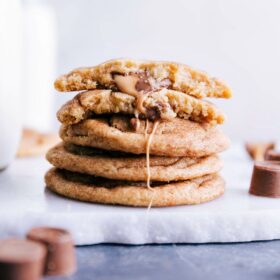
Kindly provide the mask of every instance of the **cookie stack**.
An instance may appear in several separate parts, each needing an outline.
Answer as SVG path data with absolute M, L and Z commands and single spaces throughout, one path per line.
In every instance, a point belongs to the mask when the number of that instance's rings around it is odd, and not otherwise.
M 170 62 L 140 61 L 125 59 L 109 61 L 94 67 L 80 68 L 56 80 L 55 86 L 58 91 L 81 91 L 58 111 L 58 119 L 61 123 L 60 136 L 64 141 L 47 152 L 47 159 L 54 167 L 47 173 L 45 178 L 47 187 L 54 192 L 70 198 L 98 203 L 128 205 L 133 206 L 154 207 L 201 203 L 212 200 L 223 194 L 225 183 L 218 173 L 222 167 L 218 154 L 229 146 L 229 140 L 216 126 L 224 122 L 224 116 L 214 105 L 202 99 L 208 97 L 227 98 L 231 96 L 230 89 L 222 82 L 190 67 L 182 64 Z

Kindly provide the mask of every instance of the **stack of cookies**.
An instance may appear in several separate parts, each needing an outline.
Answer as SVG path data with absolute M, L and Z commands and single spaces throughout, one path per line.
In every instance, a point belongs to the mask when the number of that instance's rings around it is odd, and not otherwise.
M 224 115 L 211 103 L 202 99 L 211 97 L 220 98 L 231 98 L 230 89 L 222 82 L 190 67 L 182 64 L 170 62 L 140 61 L 124 59 L 109 61 L 94 67 L 77 69 L 57 79 L 55 83 L 56 89 L 60 91 L 80 91 L 75 97 L 64 105 L 58 112 L 58 119 L 61 123 L 60 136 L 64 141 L 47 152 L 47 159 L 54 167 L 47 173 L 45 178 L 47 187 L 57 194 L 79 200 L 99 203 L 149 207 L 155 207 L 190 204 L 197 204 L 215 199 L 224 193 L 224 181 L 219 174 L 223 164 L 217 154 L 228 148 L 229 140 L 216 125 L 224 122 Z

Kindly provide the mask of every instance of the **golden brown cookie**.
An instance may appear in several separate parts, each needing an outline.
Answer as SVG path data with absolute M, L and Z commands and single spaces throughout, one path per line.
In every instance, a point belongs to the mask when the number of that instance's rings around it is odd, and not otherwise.
M 60 142 L 60 139 L 57 134 L 48 133 L 48 134 L 38 132 L 38 131 L 32 129 L 26 128 L 23 129 L 21 140 L 17 153 L 17 157 L 21 157 L 36 156 L 43 155 L 53 146 Z
M 152 184 L 152 190 L 147 188 L 144 182 L 140 183 L 134 183 L 127 181 L 117 181 L 80 174 L 54 168 L 46 174 L 45 179 L 47 187 L 54 192 L 63 196 L 82 201 L 110 204 L 115 204 L 133 206 L 147 207 L 151 204 L 152 207 L 158 207 L 194 204 L 198 204 L 212 200 L 220 196 L 224 193 L 224 180 L 217 174 L 205 176 L 191 180 L 178 182 L 164 183 L 156 183 Z
M 149 92 L 164 88 L 180 91 L 199 98 L 208 97 L 214 97 L 227 98 L 231 97 L 231 91 L 222 81 L 211 77 L 204 72 L 195 70 L 186 65 L 173 62 L 151 61 L 139 61 L 128 59 L 114 59 L 96 66 L 84 68 L 80 68 L 58 78 L 55 82 L 56 89 L 60 91 L 71 91 L 88 90 L 100 88 L 112 89 L 123 92 L 130 93 L 127 91 Z
M 146 159 L 145 155 L 122 154 L 89 148 L 72 145 L 64 145 L 61 143 L 50 150 L 47 154 L 47 160 L 53 165 L 58 168 L 80 173 L 98 176 L 118 180 L 139 181 L 143 181 L 147 180 L 147 172 Z M 151 181 L 175 181 L 191 179 L 209 174 L 217 173 L 222 167 L 222 162 L 216 154 L 208 157 L 198 158 L 176 157 L 172 158 L 168 157 L 152 156 L 150 158 L 150 165 Z
M 172 119 L 178 116 L 185 119 L 189 119 L 198 122 L 206 122 L 214 125 L 218 124 L 222 124 L 224 120 L 224 116 L 215 106 L 208 102 L 200 100 L 180 92 L 166 89 L 163 89 L 159 91 L 150 93 L 146 95 L 138 107 L 136 97 L 120 92 L 114 92 L 110 90 L 93 90 L 80 93 L 74 98 L 68 102 L 58 111 L 57 115 L 60 122 L 67 125 L 74 124 L 97 114 L 111 114 L 115 113 L 130 114 L 151 120 L 162 119 Z
M 61 138 L 66 142 L 83 146 L 89 146 L 106 150 L 114 150 L 137 154 L 145 154 L 147 150 L 147 137 L 145 136 L 145 121 L 138 121 L 127 116 L 113 115 L 111 117 L 85 120 L 78 124 L 66 126 L 62 125 L 60 132 Z M 158 125 L 152 138 L 149 151 L 151 155 L 157 155 L 171 157 L 202 157 L 221 152 L 228 148 L 229 144 L 229 139 L 216 127 L 212 127 L 205 124 L 201 124 L 191 121 L 179 118 L 175 118 L 170 121 L 161 121 Z M 148 133 L 151 133 L 153 124 L 151 123 L 146 124 L 149 125 Z

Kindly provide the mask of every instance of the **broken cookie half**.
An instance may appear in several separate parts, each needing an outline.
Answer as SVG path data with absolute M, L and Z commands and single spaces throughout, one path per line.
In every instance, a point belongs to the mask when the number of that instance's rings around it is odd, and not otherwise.
M 77 95 L 60 109 L 57 114 L 59 121 L 64 124 L 69 125 L 81 122 L 82 120 L 94 117 L 96 115 L 121 113 L 128 115 L 134 115 L 140 118 L 154 121 L 160 119 L 170 120 L 176 117 L 187 119 L 202 123 L 208 123 L 214 125 L 223 123 L 224 119 L 224 115 L 215 106 L 208 102 L 197 99 L 177 91 L 165 89 L 162 89 L 158 91 L 149 93 L 139 100 L 137 97 L 124 93 L 118 92 L 114 92 L 111 90 L 94 90 L 83 92 Z
M 60 91 L 75 91 L 99 89 L 111 89 L 114 91 L 120 91 L 135 96 L 149 92 L 156 91 L 165 88 L 182 92 L 197 98 L 211 97 L 224 98 L 231 98 L 231 91 L 225 83 L 201 71 L 197 71 L 186 65 L 173 62 L 149 61 L 142 61 L 126 59 L 115 59 L 96 66 L 76 69 L 69 73 L 58 78 L 55 82 L 55 88 Z

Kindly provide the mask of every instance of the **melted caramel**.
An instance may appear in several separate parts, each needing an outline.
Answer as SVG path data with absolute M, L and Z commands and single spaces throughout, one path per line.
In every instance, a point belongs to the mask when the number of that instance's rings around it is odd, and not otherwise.
M 116 83 L 119 90 L 136 98 L 136 111 L 137 109 L 138 113 L 142 113 L 145 114 L 146 110 L 143 105 L 144 101 L 144 97 L 145 95 L 144 91 L 137 91 L 136 86 L 139 81 L 139 77 L 130 75 L 126 76 L 120 75 L 114 75 L 114 80 Z
M 147 188 L 153 190 L 150 185 L 150 179 L 151 175 L 150 170 L 150 146 L 154 135 L 156 130 L 159 123 L 159 121 L 157 121 L 153 123 L 153 126 L 152 131 L 149 135 L 148 133 L 148 137 L 146 137 L 146 159 L 147 177 Z M 147 135 L 146 132 L 145 130 L 145 135 Z M 148 120 L 148 122 L 147 125 L 149 122 Z
M 119 90 L 130 95 L 135 97 L 136 98 L 138 97 L 139 93 L 136 89 L 136 85 L 139 79 L 138 77 L 134 76 L 128 76 L 118 75 L 114 75 L 114 80 L 116 83 Z
M 145 139 L 147 139 L 148 132 L 149 128 L 149 121 L 150 120 L 146 119 L 145 124 Z
M 147 177 L 147 188 L 153 191 L 151 200 L 146 211 L 149 212 L 152 206 L 153 201 L 155 193 L 154 194 L 154 190 L 150 185 L 150 176 L 151 178 L 150 169 L 150 147 L 152 140 L 153 137 L 156 131 L 159 121 L 154 122 L 153 125 L 152 132 L 149 134 L 147 134 L 149 125 L 149 121 L 147 119 L 146 122 L 145 134 L 146 142 L 146 159 Z

